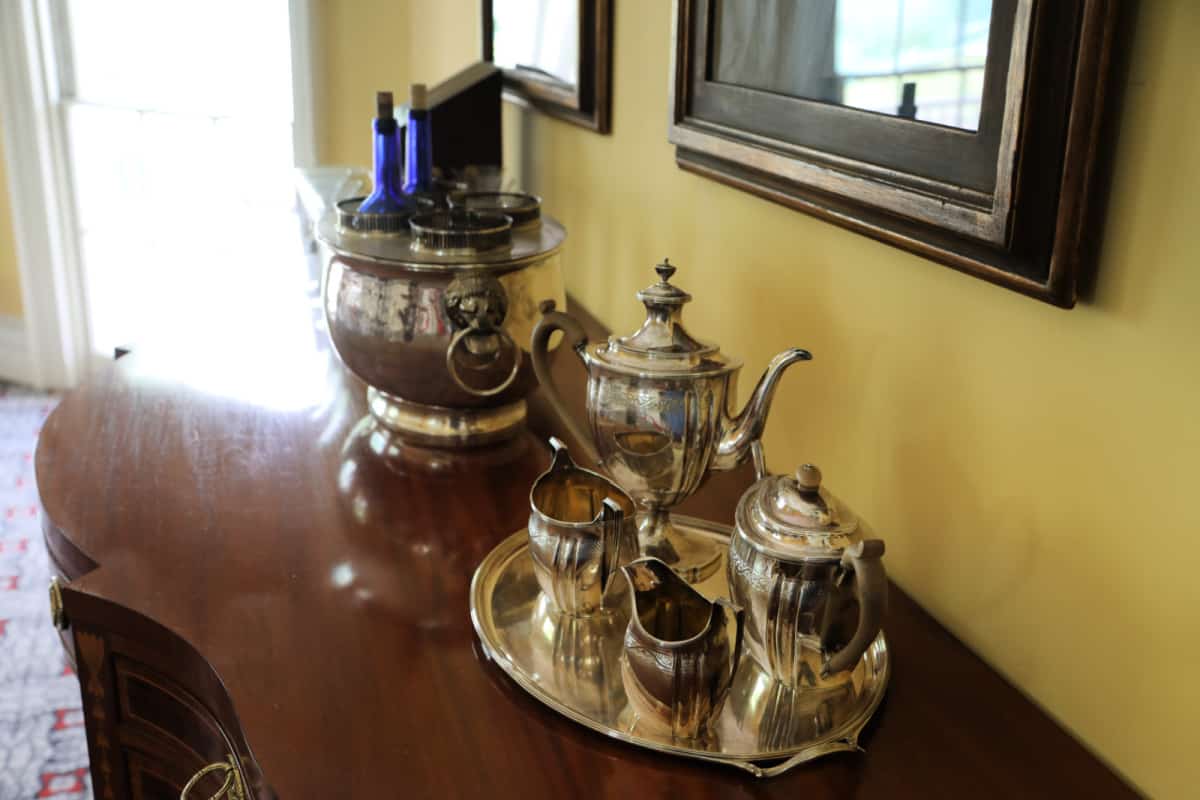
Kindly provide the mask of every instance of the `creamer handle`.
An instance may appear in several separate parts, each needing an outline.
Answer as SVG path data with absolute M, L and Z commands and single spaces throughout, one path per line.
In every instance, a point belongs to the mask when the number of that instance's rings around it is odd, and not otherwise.
M 550 405 L 593 463 L 599 464 L 599 459 L 589 434 L 572 416 L 553 382 L 549 361 L 549 340 L 554 331 L 561 330 L 565 336 L 564 345 L 573 340 L 571 347 L 580 358 L 584 360 L 582 353 L 589 341 L 581 324 L 568 314 L 556 311 L 554 301 L 548 300 L 542 304 L 543 315 L 534 328 L 530 348 L 534 372 L 545 393 Z
M 888 586 L 885 569 L 881 560 L 885 550 L 884 542 L 878 538 L 859 542 L 845 549 L 842 558 L 842 566 L 853 570 L 855 577 L 855 589 L 859 607 L 859 620 L 856 632 L 848 644 L 827 659 L 822 671 L 823 677 L 834 673 L 853 668 L 871 645 L 880 631 L 887 608 Z
M 601 520 L 601 532 L 600 575 L 602 600 L 607 594 L 610 577 L 617 571 L 621 550 L 621 539 L 624 520 L 624 511 L 618 503 L 610 498 L 606 498 L 602 501 Z

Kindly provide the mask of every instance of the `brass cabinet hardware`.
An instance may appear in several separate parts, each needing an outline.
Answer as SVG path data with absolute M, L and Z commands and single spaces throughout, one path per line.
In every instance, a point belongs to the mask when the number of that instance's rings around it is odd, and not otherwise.
M 242 779 L 234 757 L 230 754 L 227 761 L 214 763 L 204 767 L 191 778 L 181 791 L 180 800 L 188 800 L 191 790 L 207 775 L 215 772 L 224 771 L 225 775 L 225 781 L 217 792 L 206 800 L 247 800 Z M 191 797 L 190 800 L 198 800 Z
M 69 624 L 65 613 L 60 580 L 57 576 L 51 578 L 49 589 L 49 598 L 51 621 L 55 628 L 60 631 L 65 631 Z

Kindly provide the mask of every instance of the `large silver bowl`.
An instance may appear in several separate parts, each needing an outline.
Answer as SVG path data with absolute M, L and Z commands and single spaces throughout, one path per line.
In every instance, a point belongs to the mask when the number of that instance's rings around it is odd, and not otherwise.
M 336 351 L 348 368 L 368 385 L 369 407 L 377 419 L 407 440 L 435 446 L 472 446 L 506 438 L 519 430 L 525 416 L 525 398 L 537 383 L 527 350 L 544 301 L 566 302 L 559 254 L 565 238 L 564 228 L 551 218 L 507 229 L 502 237 L 489 225 L 497 216 L 484 217 L 477 236 L 444 236 L 437 231 L 446 211 L 414 217 L 412 232 L 362 232 L 345 224 L 345 215 L 334 211 L 317 224 L 317 236 L 324 265 L 323 299 L 329 333 Z

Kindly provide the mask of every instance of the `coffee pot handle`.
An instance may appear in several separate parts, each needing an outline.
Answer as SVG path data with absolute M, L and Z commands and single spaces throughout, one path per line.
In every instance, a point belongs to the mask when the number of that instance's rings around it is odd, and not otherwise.
M 600 462 L 591 439 L 586 430 L 579 425 L 567 407 L 553 381 L 549 360 L 549 339 L 555 331 L 562 331 L 567 340 L 574 340 L 573 350 L 583 361 L 583 350 L 588 343 L 588 338 L 581 324 L 568 314 L 557 311 L 553 299 L 542 303 L 543 315 L 533 330 L 530 348 L 534 372 L 552 408 L 565 425 L 572 436 L 595 464 Z
M 885 569 L 881 559 L 885 550 L 884 541 L 877 539 L 860 541 L 844 550 L 841 563 L 842 567 L 853 571 L 855 580 L 855 591 L 859 606 L 859 619 L 857 628 L 851 640 L 839 651 L 827 657 L 822 672 L 822 677 L 854 667 L 879 634 L 887 608 L 888 586 Z

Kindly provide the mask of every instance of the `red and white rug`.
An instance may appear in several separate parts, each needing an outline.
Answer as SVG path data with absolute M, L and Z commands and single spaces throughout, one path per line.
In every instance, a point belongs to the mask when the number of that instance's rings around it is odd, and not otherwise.
M 0 800 L 33 800 L 37 798 L 92 798 L 79 685 L 49 619 L 47 590 L 50 572 L 42 538 L 33 459 L 38 432 L 56 402 L 54 397 L 0 385 Z

